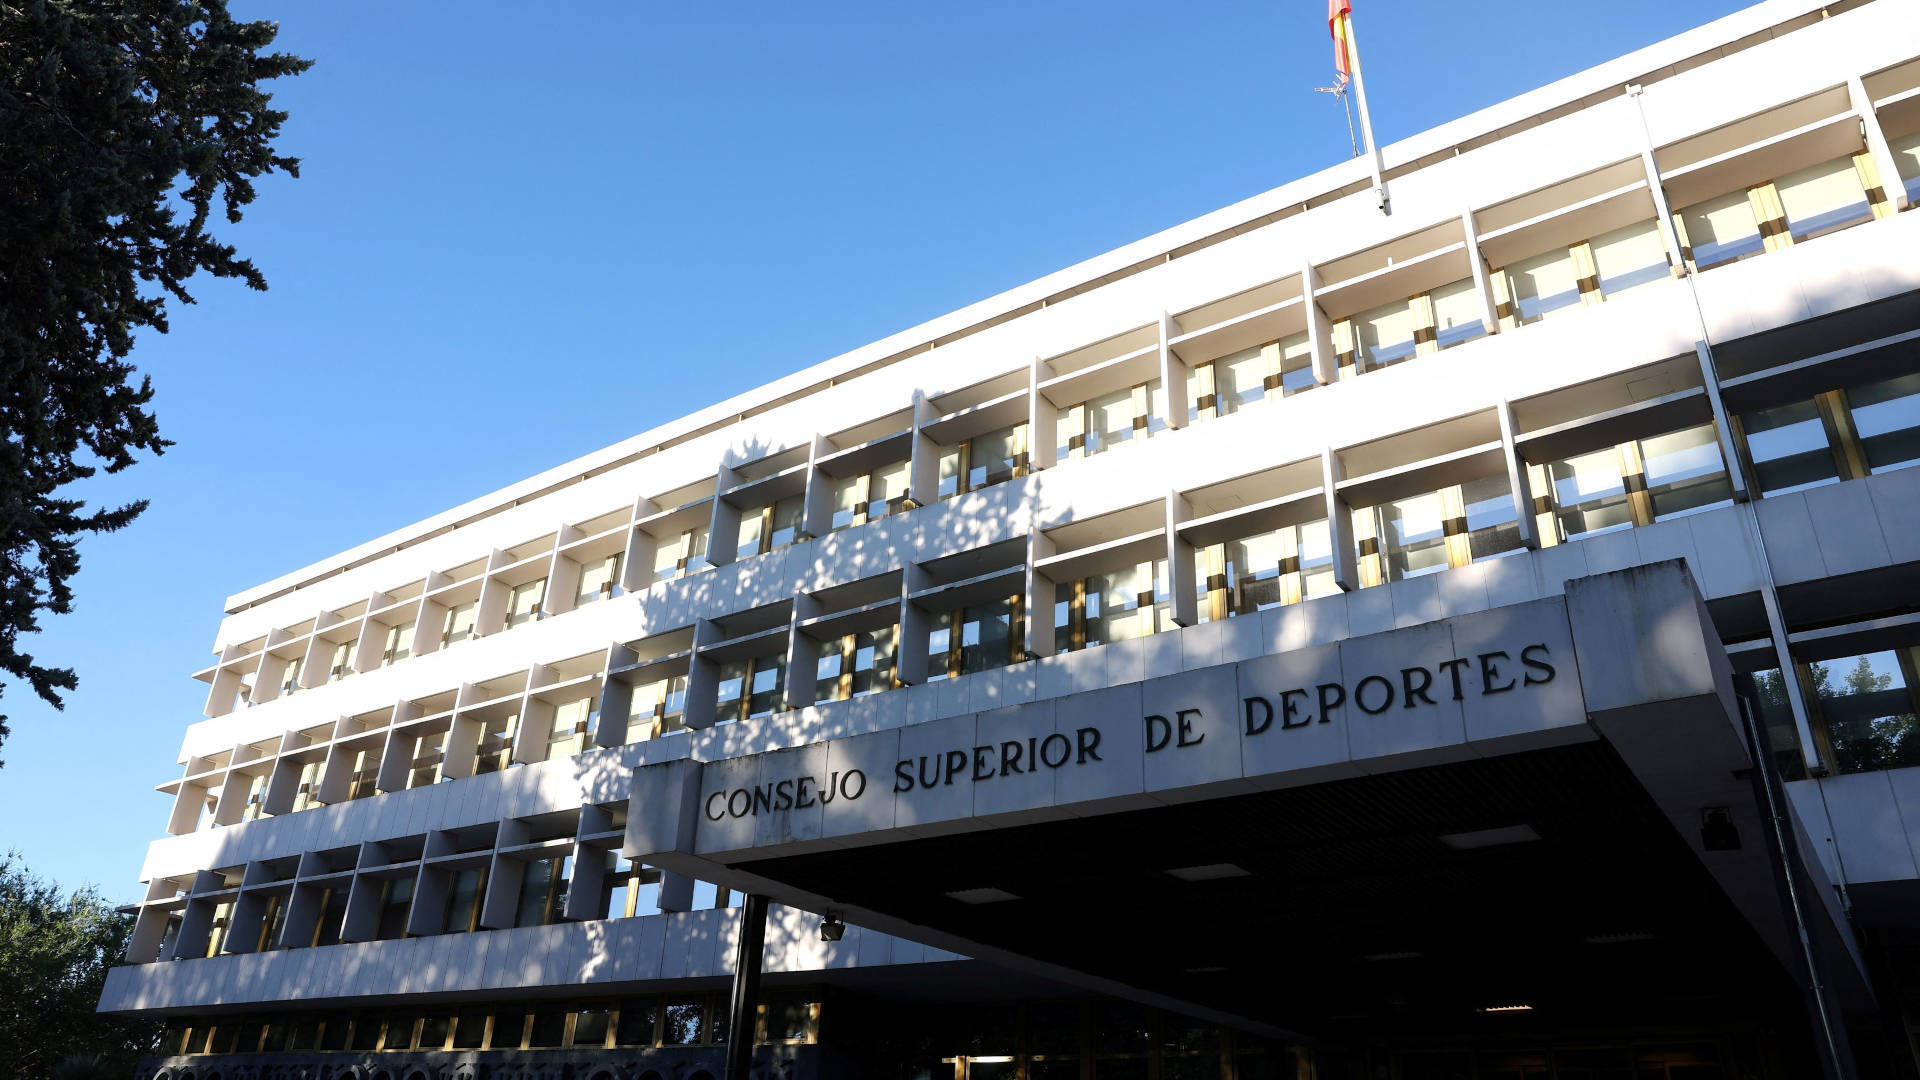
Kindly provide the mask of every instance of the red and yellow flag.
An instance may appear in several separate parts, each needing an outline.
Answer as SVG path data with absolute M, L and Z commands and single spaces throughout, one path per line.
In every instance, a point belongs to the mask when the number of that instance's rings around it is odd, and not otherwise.
M 1351 0 L 1329 0 L 1328 23 L 1334 46 L 1335 67 L 1339 83 L 1345 85 L 1357 68 L 1357 57 L 1351 47 L 1350 21 L 1351 15 Z

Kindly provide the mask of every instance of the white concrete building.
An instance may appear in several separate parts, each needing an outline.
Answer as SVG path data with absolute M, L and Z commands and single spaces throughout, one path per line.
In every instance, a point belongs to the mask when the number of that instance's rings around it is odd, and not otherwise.
M 228 598 L 204 718 L 185 731 L 162 837 L 149 848 L 129 965 L 113 971 L 101 1008 L 169 1019 L 150 1077 L 718 1077 L 744 913 L 769 897 L 756 1068 L 805 1077 L 1700 1077 L 1914 1074 L 1920 981 L 1920 468 L 1920 321 L 1920 75 L 1920 3 L 1773 0 L 1383 149 L 1393 212 L 1379 212 L 1363 159 L 1325 170 L 743 394 Z

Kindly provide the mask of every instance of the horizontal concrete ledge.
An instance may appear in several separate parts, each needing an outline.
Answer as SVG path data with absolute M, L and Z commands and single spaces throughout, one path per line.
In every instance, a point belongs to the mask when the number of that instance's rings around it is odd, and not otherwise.
M 111 968 L 99 1007 L 100 1012 L 145 1012 L 275 1003 L 299 1008 L 377 1003 L 383 999 L 446 1001 L 495 998 L 550 988 L 617 988 L 638 983 L 656 989 L 684 981 L 730 977 L 738 928 L 738 909 L 729 908 L 504 930 L 336 945 Z M 770 908 L 763 964 L 769 974 L 959 960 L 961 956 L 850 924 L 839 942 L 823 942 L 818 937 L 818 916 L 779 904 Z

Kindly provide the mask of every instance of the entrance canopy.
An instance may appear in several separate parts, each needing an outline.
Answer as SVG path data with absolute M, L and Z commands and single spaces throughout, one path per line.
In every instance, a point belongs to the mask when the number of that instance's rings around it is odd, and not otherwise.
M 1682 562 L 1569 581 L 1563 596 L 1136 681 L 1086 687 L 1059 697 L 735 758 L 653 764 L 637 770 L 624 852 L 635 859 L 1050 978 L 1284 1036 L 1459 1029 L 1463 1023 L 1639 1024 L 1677 1016 L 1693 1022 L 1799 1011 L 1792 973 L 1800 961 L 1725 656 Z M 1788 855 L 1808 891 L 1813 930 L 1843 962 L 1833 976 L 1864 995 L 1858 964 L 1822 876 Z

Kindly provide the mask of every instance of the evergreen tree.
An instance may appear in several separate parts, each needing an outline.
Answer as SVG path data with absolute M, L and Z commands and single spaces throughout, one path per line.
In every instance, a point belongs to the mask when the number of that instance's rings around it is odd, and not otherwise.
M 1829 717 L 1829 732 L 1837 770 L 1842 773 L 1920 764 L 1920 723 L 1911 709 L 1905 690 L 1894 691 L 1892 673 L 1876 673 L 1868 655 L 1861 655 L 1843 677 L 1843 688 L 1832 695 L 1836 699 L 1829 710 L 1853 714 L 1837 725 Z M 1884 699 L 1865 702 L 1851 708 L 1845 698 L 1884 694 Z
M 120 962 L 128 943 L 133 919 L 116 911 L 92 889 L 63 896 L 54 884 L 37 877 L 21 866 L 17 854 L 0 855 L 0 1048 L 0 1078 L 27 1080 L 56 1076 L 130 1076 L 138 1057 L 155 1050 L 159 1027 L 155 1022 L 104 1016 L 95 1012 L 109 968 Z
M 82 536 L 123 528 L 145 509 L 145 500 L 94 510 L 68 492 L 75 481 L 128 468 L 140 452 L 159 454 L 169 445 L 148 408 L 152 386 L 126 359 L 139 329 L 167 330 L 167 299 L 192 303 L 184 283 L 200 270 L 265 289 L 261 272 L 207 230 L 216 198 L 229 223 L 255 198 L 254 177 L 283 170 L 297 176 L 298 160 L 275 153 L 273 143 L 287 114 L 271 108 L 261 82 L 307 70 L 311 61 L 265 50 L 277 32 L 273 23 L 234 21 L 222 0 L 0 0 L 0 674 L 23 681 L 55 708 L 77 683 L 74 671 L 45 664 L 21 649 L 21 636 L 39 629 L 38 616 L 70 612 Z

